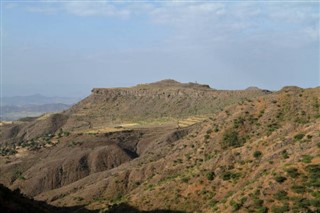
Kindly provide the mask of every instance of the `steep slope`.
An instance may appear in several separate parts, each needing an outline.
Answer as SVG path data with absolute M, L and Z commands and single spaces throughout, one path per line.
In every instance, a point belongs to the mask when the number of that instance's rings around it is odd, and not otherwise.
M 147 154 L 135 159 L 112 170 L 91 175 L 67 186 L 41 194 L 37 198 L 61 205 L 73 205 L 77 204 L 71 197 L 82 197 L 84 203 L 90 203 L 89 208 L 104 208 L 113 203 L 124 202 L 143 210 L 149 210 L 161 208 L 190 212 L 199 210 L 205 212 L 230 212 L 238 210 L 253 212 L 283 212 L 289 210 L 293 212 L 319 212 L 319 149 L 320 133 L 319 89 L 310 89 L 306 90 L 287 88 L 278 93 L 242 103 L 228 108 L 224 111 L 189 129 L 188 134 L 173 142 L 153 150 Z M 64 197 L 56 197 L 63 193 Z
M 1 133 L 0 149 L 5 150 L 4 153 L 12 153 L 16 146 L 22 143 L 33 143 L 32 140 L 42 138 L 46 138 L 48 135 L 76 133 L 94 133 L 115 131 L 115 128 L 138 127 L 171 123 L 179 126 L 178 120 L 188 120 L 181 125 L 185 126 L 197 122 L 211 114 L 215 113 L 222 110 L 226 106 L 252 98 L 268 94 L 271 92 L 263 90 L 223 91 L 210 89 L 210 86 L 193 83 L 180 83 L 173 80 L 165 80 L 154 83 L 148 84 L 143 84 L 129 88 L 101 89 L 93 89 L 92 94 L 68 110 L 61 113 L 45 115 L 34 119 L 25 119 L 9 124 L 1 126 Z
M 18 153 L 0 158 L 0 181 L 13 189 L 19 187 L 22 192 L 56 206 L 68 206 L 85 205 L 90 209 L 103 209 L 121 212 L 121 208 L 127 207 L 147 211 L 158 209 L 166 209 L 178 211 L 227 212 L 237 211 L 246 212 L 282 212 L 286 210 L 294 212 L 316 212 L 319 207 L 319 169 L 320 113 L 319 109 L 320 97 L 320 89 L 303 89 L 295 87 L 287 87 L 270 95 L 256 89 L 251 93 L 240 91 L 216 91 L 198 84 L 181 84 L 170 80 L 149 85 L 140 85 L 134 88 L 106 90 L 105 94 L 93 94 L 67 112 L 17 125 L 8 123 L 2 130 L 2 135 L 6 134 L 6 143 L 17 144 L 13 151 Z M 149 103 L 141 102 L 140 107 L 153 115 L 137 111 L 131 114 L 131 110 L 137 110 L 139 101 L 135 102 L 137 108 L 121 109 L 121 113 L 128 113 L 129 120 L 121 119 L 112 125 L 123 125 L 110 127 L 109 116 L 116 112 L 110 105 L 118 103 L 125 97 L 128 104 L 132 103 L 128 98 L 134 96 L 131 90 L 140 92 L 141 87 L 146 94 L 138 100 L 159 100 L 147 95 L 147 91 L 157 90 L 156 94 L 168 91 L 182 91 L 184 97 L 192 97 L 193 103 L 190 107 L 199 107 L 204 120 L 190 123 L 186 128 L 180 125 L 185 117 L 183 107 L 178 111 L 175 99 L 168 101 L 167 113 L 176 112 L 168 118 L 181 122 L 165 122 L 154 124 L 152 120 L 157 120 L 162 117 L 157 114 L 157 104 L 144 108 Z M 143 125 L 127 128 L 123 123 L 137 120 L 149 120 Z M 216 93 L 220 95 L 220 104 L 225 107 L 221 110 L 212 105 Z M 90 121 L 91 126 L 74 127 L 83 121 L 80 118 Z M 99 111 L 105 119 L 105 123 L 93 115 Z M 92 131 L 100 125 L 109 128 L 104 131 Z M 118 97 L 114 100 L 101 101 L 111 93 L 110 97 Z M 200 107 L 211 103 L 213 109 Z M 107 104 L 108 110 L 100 109 Z M 46 133 L 35 137 L 39 132 Z M 165 102 L 165 97 L 158 104 Z M 187 117 L 194 114 L 187 112 Z M 204 95 L 199 99 L 198 93 Z
M 284 212 L 285 210 L 293 212 L 319 212 L 320 167 L 319 148 L 320 135 L 319 106 L 319 89 L 303 90 L 284 89 L 283 91 L 273 95 L 227 109 L 212 119 L 206 122 L 196 131 L 184 140 L 179 141 L 175 149 L 165 157 L 167 171 L 156 171 L 154 177 L 143 186 L 131 191 L 128 197 L 129 202 L 141 208 L 156 208 L 164 205 L 174 209 L 189 211 L 200 210 L 204 212 L 230 212 L 235 211 L 248 212 L 267 212 L 268 208 L 272 212 Z M 156 164 L 154 168 L 160 168 Z M 166 173 L 172 174 L 163 176 Z M 157 173 L 161 173 L 160 177 Z
M 269 91 L 259 90 L 225 91 L 211 89 L 209 86 L 192 83 L 181 83 L 171 80 L 166 80 L 150 84 L 143 84 L 129 88 L 93 89 L 92 94 L 69 109 L 62 113 L 51 115 L 46 115 L 34 120 L 27 122 L 17 122 L 13 125 L 14 133 L 9 125 L 7 128 L 2 128 L 2 143 L 16 143 L 22 140 L 28 140 L 48 134 L 54 134 L 60 129 L 67 132 L 81 132 L 85 131 L 98 132 L 105 131 L 111 128 L 136 125 L 137 126 L 155 124 L 161 124 L 169 122 L 177 122 L 177 120 L 186 119 L 192 116 L 199 116 L 208 115 L 220 111 L 226 106 L 241 101 L 270 93 Z
M 139 122 L 154 121 L 155 119 L 168 120 L 172 120 L 175 118 L 185 118 L 190 116 L 211 114 L 223 109 L 226 106 L 239 101 L 270 93 L 267 91 L 260 90 L 244 91 L 224 91 L 211 89 L 210 86 L 193 83 L 181 83 L 171 80 L 165 80 L 159 82 L 148 84 L 144 84 L 129 88 L 103 89 L 93 89 L 91 95 L 71 108 L 67 113 L 71 117 L 65 126 L 66 129 L 71 130 L 75 128 L 93 128 L 105 125 L 105 123 L 116 124 L 135 122 Z M 79 123 L 82 122 L 83 126 L 75 126 L 74 123 Z
M 12 191 L 7 188 L 1 184 L 0 185 L 0 208 L 1 212 L 20 213 L 30 213 L 34 212 L 41 213 L 64 213 L 81 211 L 82 212 L 98 212 L 96 211 L 90 211 L 80 206 L 69 208 L 61 208 L 49 205 L 44 202 L 36 201 L 32 199 L 26 197 L 22 195 L 19 191 L 19 190 Z

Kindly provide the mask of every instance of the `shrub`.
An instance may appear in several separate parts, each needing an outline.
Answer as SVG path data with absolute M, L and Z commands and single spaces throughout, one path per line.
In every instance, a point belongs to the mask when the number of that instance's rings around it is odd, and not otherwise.
M 311 193 L 313 197 L 314 197 L 320 200 L 320 191 L 316 191 Z
M 261 157 L 262 156 L 262 152 L 260 151 L 255 151 L 253 154 L 254 158 L 256 158 L 256 159 Z
M 267 134 L 269 135 L 274 131 L 280 127 L 278 123 L 272 123 L 267 125 L 268 129 L 267 130 Z
M 254 198 L 253 196 L 253 200 L 254 206 L 258 207 L 263 205 L 262 204 L 264 203 L 264 201 L 255 196 Z
M 206 134 L 211 134 L 212 133 L 212 129 L 208 129 L 206 132 Z
M 282 183 L 287 180 L 287 178 L 279 175 L 278 175 L 274 177 L 275 181 L 279 183 Z
M 206 176 L 209 181 L 210 179 L 210 181 L 214 179 L 215 175 L 214 172 L 208 172 Z
M 228 130 L 230 131 L 226 131 L 223 136 L 223 147 L 239 147 L 243 144 L 241 138 L 240 140 L 238 132 L 231 130 L 232 131 Z
M 256 212 L 259 213 L 267 213 L 268 212 L 268 208 L 264 206 L 262 206 L 258 208 Z
M 296 139 L 297 141 L 302 139 L 305 135 L 301 133 L 300 133 L 294 136 L 295 141 Z
M 204 137 L 205 140 L 208 140 L 210 137 L 209 133 L 208 135 L 207 133 Z
M 283 213 L 289 211 L 290 209 L 288 204 L 286 204 L 282 206 L 272 206 L 271 209 L 273 213 Z
M 186 177 L 182 177 L 184 178 L 181 178 L 181 181 L 185 183 L 188 183 L 190 179 L 191 178 Z
M 311 205 L 317 208 L 319 212 L 320 208 L 320 200 L 318 199 L 313 199 L 309 201 L 310 205 Z
M 312 164 L 314 165 L 309 165 L 306 167 L 306 171 L 307 170 L 309 174 L 309 178 L 308 185 L 312 187 L 318 187 L 319 189 L 320 185 L 320 164 Z
M 284 150 L 281 152 L 281 156 L 285 159 L 289 158 L 289 155 L 286 150 Z
M 288 194 L 286 191 L 280 190 L 282 191 L 279 191 L 273 195 L 274 198 L 278 200 L 284 200 L 288 199 L 287 193 Z
M 229 171 L 225 171 L 227 172 L 222 173 L 222 179 L 224 180 L 237 179 L 242 175 L 239 173 L 233 173 Z
M 301 162 L 306 163 L 311 163 L 311 159 L 312 161 L 313 157 L 309 155 L 302 155 L 302 158 L 300 160 Z
M 298 171 L 298 169 L 294 168 L 288 168 L 286 171 L 288 175 L 292 178 L 295 178 L 299 176 L 300 175 Z
M 302 209 L 307 210 L 309 210 L 310 202 L 311 201 L 305 198 L 297 197 L 292 199 L 294 203 L 293 202 L 293 206 L 292 210 L 295 212 L 311 212 L 309 211 L 302 211 Z
M 214 208 L 218 202 L 218 201 L 214 199 L 210 201 L 209 204 L 211 207 L 212 208 Z
M 305 186 L 301 185 L 293 185 L 291 188 L 292 191 L 296 193 L 304 193 L 306 190 Z
M 239 203 L 235 202 L 237 201 L 232 200 L 231 199 L 230 204 L 233 208 L 233 211 L 238 211 L 240 208 L 241 210 L 241 208 L 243 204 Z
M 245 119 L 241 117 L 240 117 L 234 120 L 234 128 L 239 128 L 239 126 L 243 125 L 245 121 Z

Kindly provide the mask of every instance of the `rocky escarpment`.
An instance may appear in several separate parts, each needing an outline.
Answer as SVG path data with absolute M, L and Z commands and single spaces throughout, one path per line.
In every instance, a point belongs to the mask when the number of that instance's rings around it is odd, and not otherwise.
M 22 121 L 11 128 L 3 128 L 2 141 L 10 143 L 15 143 L 22 141 L 30 140 L 50 134 L 52 135 L 59 131 L 69 132 L 108 127 L 114 127 L 123 123 L 150 122 L 157 120 L 175 121 L 177 119 L 187 118 L 191 116 L 198 116 L 209 115 L 220 111 L 225 107 L 234 103 L 240 102 L 270 93 L 269 91 L 257 90 L 245 90 L 235 91 L 217 90 L 211 89 L 208 85 L 204 85 L 193 83 L 181 83 L 171 80 L 166 80 L 149 84 L 143 84 L 128 88 L 115 88 L 111 89 L 97 88 L 92 90 L 92 94 L 69 109 L 64 112 L 42 117 L 38 119 Z
M 107 89 L 97 88 L 92 90 L 92 94 L 74 106 L 64 114 L 71 116 L 64 128 L 71 130 L 75 129 L 90 128 L 94 128 L 106 123 L 113 124 L 129 122 L 151 121 L 157 119 L 170 119 L 185 118 L 189 116 L 202 115 L 207 115 L 222 110 L 225 106 L 252 98 L 268 94 L 268 91 L 256 90 L 229 91 L 221 90 L 215 90 L 206 85 L 202 85 L 194 83 L 187 83 L 185 84 L 170 80 L 166 80 L 150 84 L 144 84 L 129 88 L 121 88 Z

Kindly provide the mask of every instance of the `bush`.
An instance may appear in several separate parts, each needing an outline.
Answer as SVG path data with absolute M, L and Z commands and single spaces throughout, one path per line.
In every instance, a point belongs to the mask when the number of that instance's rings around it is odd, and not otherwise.
M 209 204 L 211 208 L 214 208 L 219 201 L 218 201 L 214 199 L 210 201 Z
M 208 135 L 212 133 L 212 129 L 208 129 L 206 132 L 207 135 L 208 133 Z
M 268 212 L 268 208 L 263 206 L 261 208 L 260 206 L 257 210 L 257 213 L 267 213 Z
M 245 119 L 241 117 L 240 117 L 234 120 L 234 128 L 239 128 L 239 126 L 243 125 L 245 121 Z
M 260 151 L 255 151 L 253 154 L 254 158 L 256 158 L 256 159 L 261 157 L 262 156 L 262 152 Z
M 237 179 L 242 175 L 239 173 L 233 173 L 229 171 L 225 171 L 227 172 L 222 173 L 222 179 L 226 181 L 227 180 L 233 179 Z
M 311 201 L 305 198 L 297 197 L 296 197 L 292 199 L 294 203 L 293 202 L 293 206 L 292 210 L 295 212 L 308 212 L 310 211 L 306 211 L 304 210 L 309 210 L 310 202 Z M 302 211 L 303 210 L 305 211 Z
M 210 179 L 210 181 L 214 179 L 215 175 L 214 172 L 208 172 L 206 176 L 209 181 Z
M 182 177 L 184 178 L 181 178 L 181 181 L 184 183 L 188 183 L 190 179 L 191 178 L 186 177 Z
M 223 147 L 238 147 L 242 146 L 243 142 L 242 144 L 242 139 L 239 138 L 239 136 L 238 132 L 232 130 L 230 131 L 226 131 L 223 136 Z
M 313 197 L 314 197 L 320 200 L 320 191 L 316 191 L 311 193 Z
M 274 131 L 280 127 L 279 124 L 275 123 L 272 123 L 266 126 L 268 127 L 267 131 L 268 136 L 269 135 Z
M 273 213 L 283 213 L 289 211 L 290 209 L 288 205 L 289 204 L 286 204 L 282 206 L 272 206 L 271 210 L 272 210 Z
M 288 168 L 286 171 L 288 175 L 292 178 L 295 178 L 299 176 L 300 175 L 298 171 L 298 169 L 294 168 Z
M 208 140 L 210 137 L 209 133 L 208 135 L 207 133 L 204 137 L 205 140 Z
M 278 175 L 273 178 L 277 181 L 275 182 L 282 183 L 287 180 L 287 178 L 279 175 Z
M 304 193 L 306 190 L 305 186 L 301 185 L 293 185 L 291 188 L 292 191 L 296 193 Z
M 311 163 L 311 159 L 312 161 L 313 157 L 309 155 L 302 155 L 302 158 L 300 160 L 301 162 L 306 163 Z
M 309 204 L 315 207 L 319 209 L 317 210 L 320 210 L 320 200 L 318 199 L 313 199 L 309 201 L 311 203 Z
M 284 200 L 288 199 L 287 193 L 288 194 L 286 191 L 280 190 L 282 191 L 279 191 L 273 195 L 274 198 L 278 200 Z
M 308 165 L 306 168 L 307 172 L 308 170 L 309 175 L 308 186 L 315 187 L 319 188 L 320 186 L 320 164 L 314 164 L 312 165 Z
M 254 206 L 258 207 L 263 205 L 264 201 L 255 196 L 254 195 L 253 200 Z
M 286 150 L 283 150 L 281 153 L 282 157 L 285 159 L 289 158 L 289 155 Z
M 237 201 L 232 200 L 231 199 L 230 204 L 233 208 L 233 211 L 238 211 L 240 208 L 241 210 L 241 208 L 243 204 L 239 203 L 235 202 Z
M 296 139 L 297 141 L 302 139 L 305 135 L 305 134 L 300 133 L 294 136 L 295 141 Z

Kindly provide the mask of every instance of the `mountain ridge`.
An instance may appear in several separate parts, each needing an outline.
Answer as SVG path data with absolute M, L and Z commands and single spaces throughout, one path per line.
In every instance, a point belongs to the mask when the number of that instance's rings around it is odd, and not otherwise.
M 319 156 L 320 95 L 319 88 L 305 89 L 289 87 L 272 93 L 260 91 L 220 91 L 200 86 L 182 87 L 171 81 L 159 84 L 174 84 L 171 88 L 145 85 L 127 89 L 108 89 L 92 94 L 65 112 L 15 124 L 3 124 L 1 130 L 1 151 L 6 156 L 0 157 L 0 182 L 13 189 L 18 187 L 23 192 L 35 198 L 57 206 L 69 206 L 84 205 L 89 209 L 110 210 L 119 204 L 128 205 L 143 211 L 162 209 L 186 212 L 194 211 L 213 212 L 252 211 L 273 212 L 282 207 L 290 210 L 317 212 L 319 199 L 316 192 L 319 188 L 317 176 L 317 165 L 320 161 Z M 305 206 L 299 202 L 302 198 L 296 188 L 304 189 Z M 128 119 L 111 120 L 109 114 L 120 115 Z M 295 170 L 300 175 L 294 178 L 288 174 L 287 169 Z M 163 112 L 167 112 L 169 119 L 163 119 Z M 138 95 L 149 93 L 147 97 Z M 146 113 L 159 113 L 150 116 Z M 191 108 L 199 111 L 187 111 Z M 190 103 L 187 108 L 183 103 Z M 84 124 L 81 128 L 73 128 Z

